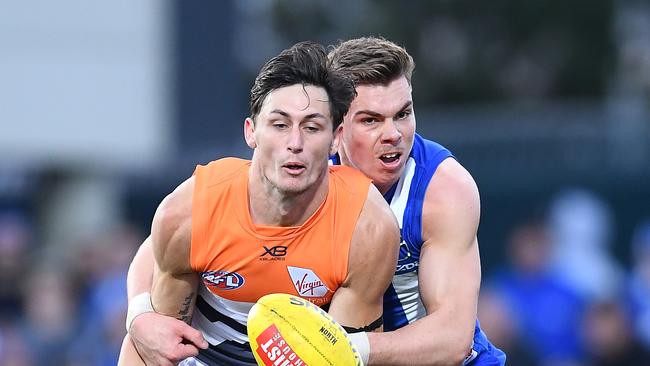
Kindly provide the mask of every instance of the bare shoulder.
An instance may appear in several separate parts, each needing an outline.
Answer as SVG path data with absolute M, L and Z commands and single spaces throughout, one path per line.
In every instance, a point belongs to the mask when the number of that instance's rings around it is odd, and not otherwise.
M 156 217 L 158 217 L 167 224 L 169 224 L 184 220 L 191 217 L 192 205 L 192 200 L 195 182 L 195 177 L 193 176 L 183 182 L 162 200 L 156 212 Z
M 448 158 L 441 163 L 437 169 L 427 188 L 423 209 L 423 237 L 425 241 L 438 233 L 444 233 L 454 229 L 471 236 L 475 236 L 480 216 L 480 198 L 478 188 L 472 176 L 462 165 L 452 158 Z
M 390 243 L 389 239 L 394 238 L 399 239 L 399 229 L 397 221 L 388 204 L 374 185 L 371 186 L 368 192 L 368 196 L 359 218 L 355 232 L 359 231 L 364 236 L 363 244 L 368 246 L 385 245 L 386 242 Z
M 384 271 L 391 277 L 397 258 L 399 239 L 399 228 L 396 220 L 386 201 L 375 187 L 371 185 L 368 196 L 358 220 L 353 236 L 350 251 L 350 273 L 354 273 L 356 268 L 366 272 L 368 268 Z M 377 271 L 369 271 L 375 275 Z
M 479 203 L 479 195 L 477 186 L 471 174 L 458 162 L 452 158 L 447 158 L 439 166 L 429 184 L 425 200 L 428 203 L 438 203 L 444 205 L 462 203 Z
M 153 249 L 156 260 L 160 267 L 182 272 L 190 268 L 189 263 L 189 254 L 191 239 L 191 232 L 192 200 L 195 182 L 195 177 L 190 177 L 162 200 L 155 213 L 152 225 L 151 234 Z

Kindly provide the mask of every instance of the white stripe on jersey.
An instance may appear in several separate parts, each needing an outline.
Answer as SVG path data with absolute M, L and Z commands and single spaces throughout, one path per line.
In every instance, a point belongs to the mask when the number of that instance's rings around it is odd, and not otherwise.
M 229 300 L 214 294 L 201 282 L 199 288 L 199 293 L 203 298 L 212 308 L 246 326 L 247 322 L 247 316 L 254 303 L 250 302 L 244 302 Z
M 402 274 L 396 274 L 393 278 L 392 283 L 398 297 L 400 304 L 410 324 L 421 317 L 425 316 L 426 312 L 420 297 L 419 290 L 418 272 L 414 271 Z M 416 165 L 415 159 L 410 156 L 406 163 L 405 170 L 399 180 L 394 194 L 391 200 L 390 206 L 399 223 L 400 230 L 402 230 L 404 221 L 404 213 L 407 205 L 413 177 L 414 177 Z
M 243 334 L 220 322 L 210 322 L 196 307 L 192 319 L 192 326 L 202 332 L 206 340 L 211 344 L 216 345 L 226 340 L 231 340 L 240 343 L 244 343 L 248 342 L 247 334 Z M 203 283 L 199 283 L 199 294 L 206 302 L 211 307 L 220 313 L 231 318 L 244 326 L 247 324 L 247 316 L 254 303 L 233 301 L 221 297 L 214 294 L 207 289 Z
M 411 186 L 411 182 L 415 172 L 415 168 L 416 164 L 414 158 L 409 157 L 406 164 L 404 173 L 401 176 L 390 204 L 390 207 L 398 221 L 400 231 L 403 226 L 403 217 L 406 207 Z
M 248 337 L 241 333 L 220 322 L 211 322 L 198 311 L 194 315 L 192 321 L 192 326 L 201 331 L 206 341 L 213 345 L 217 345 L 227 340 L 235 341 L 242 344 L 248 342 Z
M 426 315 L 426 310 L 421 300 L 419 292 L 418 271 L 414 271 L 402 274 L 395 275 L 392 282 L 400 303 L 407 318 L 409 324 Z

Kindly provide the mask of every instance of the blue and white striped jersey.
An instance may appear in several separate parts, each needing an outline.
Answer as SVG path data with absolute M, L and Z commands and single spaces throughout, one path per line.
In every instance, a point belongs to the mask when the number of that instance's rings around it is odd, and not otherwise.
M 420 252 L 423 244 L 422 233 L 422 211 L 426 190 L 440 163 L 448 158 L 453 158 L 452 153 L 441 145 L 415 134 L 413 147 L 407 161 L 405 169 L 398 182 L 384 195 L 398 221 L 401 234 L 400 251 L 395 273 L 391 284 L 384 295 L 384 331 L 390 331 L 403 327 L 426 315 L 426 311 L 420 297 L 418 275 Z M 475 329 L 473 351 L 463 365 L 505 365 L 505 354 L 488 341 L 477 319 Z M 334 157 L 331 162 L 338 164 L 338 157 Z

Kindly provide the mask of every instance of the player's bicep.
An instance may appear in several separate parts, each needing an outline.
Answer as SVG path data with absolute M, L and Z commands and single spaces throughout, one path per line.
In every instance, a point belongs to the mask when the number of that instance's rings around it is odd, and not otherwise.
M 420 261 L 418 274 L 420 294 L 422 300 L 428 314 L 441 310 L 447 309 L 458 314 L 462 314 L 473 322 L 475 315 L 481 276 L 478 247 L 475 243 L 462 250 L 452 250 L 444 248 L 444 244 L 430 243 L 424 246 L 420 254 Z
M 467 324 L 473 323 L 475 316 L 481 275 L 478 245 L 476 238 L 480 213 L 480 199 L 475 183 L 467 171 L 453 159 L 449 159 L 442 163 L 428 187 L 423 208 L 422 224 L 424 244 L 420 254 L 419 277 L 421 297 L 428 313 L 436 312 L 441 309 L 449 314 L 467 320 Z

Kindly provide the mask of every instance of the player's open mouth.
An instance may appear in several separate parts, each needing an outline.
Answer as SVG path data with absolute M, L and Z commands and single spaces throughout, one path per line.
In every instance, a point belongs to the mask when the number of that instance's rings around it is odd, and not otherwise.
M 284 164 L 282 167 L 290 174 L 296 175 L 301 173 L 305 170 L 305 166 L 303 164 L 299 163 L 289 162 L 291 163 Z
M 402 154 L 397 152 L 396 153 L 392 153 L 382 154 L 379 158 L 384 164 L 388 165 L 392 165 L 399 161 Z

